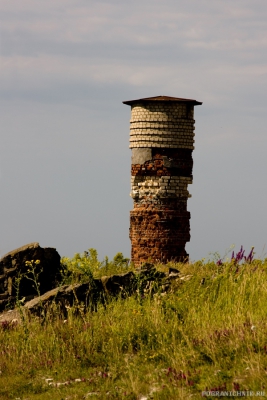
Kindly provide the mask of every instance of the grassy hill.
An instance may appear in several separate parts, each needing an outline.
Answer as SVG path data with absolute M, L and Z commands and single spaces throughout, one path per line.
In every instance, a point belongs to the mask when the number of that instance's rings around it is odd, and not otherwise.
M 235 258 L 231 260 L 172 264 L 156 266 L 161 271 L 173 266 L 180 271 L 180 279 L 174 281 L 168 293 L 152 293 L 150 287 L 126 299 L 120 298 L 98 306 L 95 311 L 87 311 L 81 305 L 68 309 L 68 316 L 64 316 L 54 307 L 45 318 L 26 318 L 22 324 L 7 322 L 0 322 L 0 399 L 42 400 L 107 399 L 176 399 L 201 398 L 203 390 L 206 398 L 220 398 L 208 392 L 251 391 L 257 399 L 267 393 L 267 260 L 251 260 L 242 264 L 242 260 Z M 90 276 L 98 276 L 126 272 L 134 267 L 120 253 L 111 261 L 99 262 L 95 251 L 91 249 L 86 255 L 77 255 L 72 259 L 62 258 L 62 279 L 70 281 L 86 280 Z

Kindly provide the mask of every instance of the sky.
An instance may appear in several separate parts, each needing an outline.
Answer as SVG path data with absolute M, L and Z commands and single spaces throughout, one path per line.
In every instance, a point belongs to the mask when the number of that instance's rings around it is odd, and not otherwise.
M 186 248 L 191 260 L 213 259 L 217 251 L 222 258 L 234 244 L 237 252 L 242 244 L 247 254 L 254 245 L 257 258 L 267 258 L 267 185 L 266 181 L 267 123 L 266 103 L 267 99 L 267 0 L 137 0 L 133 2 L 122 0 L 2 0 L 0 4 L 0 257 L 9 251 L 31 242 L 39 242 L 42 247 L 55 247 L 61 256 L 71 257 L 90 248 L 96 248 L 101 260 L 107 255 L 111 258 L 119 251 L 130 258 L 129 215 L 134 203 L 130 197 L 130 168 L 129 131 L 130 107 L 122 104 L 125 100 L 162 95 L 195 99 L 204 103 L 195 108 L 195 140 L 193 182 L 188 188 L 193 197 L 188 200 L 188 209 L 191 214 L 191 239 Z

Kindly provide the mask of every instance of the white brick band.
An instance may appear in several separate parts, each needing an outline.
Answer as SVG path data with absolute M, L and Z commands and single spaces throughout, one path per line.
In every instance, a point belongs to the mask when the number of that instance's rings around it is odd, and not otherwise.
M 135 200 L 141 199 L 142 197 L 151 196 L 155 198 L 173 197 L 182 198 L 180 197 L 187 198 L 191 197 L 187 189 L 188 184 L 192 184 L 192 178 L 187 177 L 175 176 L 131 176 L 131 191 L 130 196 Z
M 141 147 L 150 147 L 183 148 L 194 149 L 194 131 L 193 106 L 188 106 L 184 104 L 166 105 L 148 104 L 150 105 L 138 105 L 132 106 L 130 134 L 130 148 Z

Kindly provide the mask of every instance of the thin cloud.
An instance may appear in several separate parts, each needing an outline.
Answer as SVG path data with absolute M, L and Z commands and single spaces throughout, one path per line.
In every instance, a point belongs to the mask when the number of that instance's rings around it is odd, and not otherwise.
M 22 5 L 13 0 L 7 3 L 1 3 L 0 8 L 2 12 L 2 46 L 1 77 L 2 99 L 9 93 L 9 97 L 31 92 L 39 93 L 37 97 L 41 100 L 48 92 L 59 91 L 59 87 L 71 87 L 85 85 L 122 85 L 139 88 L 163 87 L 167 91 L 181 91 L 186 94 L 193 90 L 196 97 L 203 97 L 214 105 L 225 103 L 232 93 L 241 92 L 245 86 L 248 92 L 255 86 L 260 94 L 264 91 L 262 83 L 266 81 L 266 49 L 267 43 L 264 25 L 255 23 L 263 20 L 267 10 L 267 5 L 261 0 L 237 0 L 233 5 L 230 1 L 211 3 L 206 0 L 177 3 L 173 0 L 169 0 L 164 3 L 150 0 L 146 2 L 137 1 L 130 4 L 118 0 L 113 3 L 80 0 L 76 2 L 69 0 L 40 1 L 26 0 Z M 60 101 L 60 95 L 55 97 Z
M 49 40 L 73 43 L 111 42 L 122 43 L 137 43 L 144 45 L 155 43 L 170 43 L 181 42 L 185 37 L 201 41 L 213 38 L 222 41 L 224 37 L 240 37 L 240 32 L 245 33 L 242 24 L 250 24 L 254 21 L 265 21 L 267 6 L 263 1 L 250 2 L 246 1 L 239 1 L 234 4 L 228 1 L 212 3 L 205 1 L 194 0 L 189 3 L 185 2 L 178 4 L 170 0 L 163 3 L 152 1 L 143 2 L 137 1 L 132 4 L 121 2 L 107 3 L 92 1 L 86 3 L 82 1 L 77 2 L 57 0 L 36 2 L 25 0 L 22 8 L 19 2 L 11 1 L 0 6 L 2 31 L 11 34 L 22 34 L 32 35 L 34 40 L 45 38 Z M 264 30 L 264 23 L 257 30 Z M 253 34 L 253 30 L 248 33 Z

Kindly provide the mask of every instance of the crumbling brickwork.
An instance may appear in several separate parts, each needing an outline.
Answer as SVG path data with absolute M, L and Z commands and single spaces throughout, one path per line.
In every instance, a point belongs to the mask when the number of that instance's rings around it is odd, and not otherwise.
M 137 265 L 149 260 L 155 262 L 182 261 L 189 257 L 184 247 L 190 239 L 190 214 L 187 210 L 187 200 L 190 195 L 187 188 L 192 182 L 192 173 L 193 165 L 192 152 L 194 148 L 194 105 L 203 104 L 195 100 L 183 99 L 161 96 L 142 99 L 123 102 L 131 106 L 130 147 L 132 151 L 131 180 L 131 196 L 134 202 L 134 207 L 130 214 L 131 259 Z

